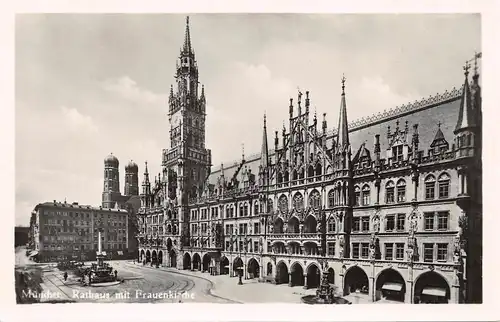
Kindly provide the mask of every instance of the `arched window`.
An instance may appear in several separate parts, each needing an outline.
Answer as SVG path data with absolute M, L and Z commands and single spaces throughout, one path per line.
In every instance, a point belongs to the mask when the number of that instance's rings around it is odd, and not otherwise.
M 297 192 L 294 196 L 293 199 L 293 206 L 295 210 L 300 212 L 301 211 L 304 209 L 304 200 L 302 194 Z
M 260 214 L 259 213 L 259 203 L 257 202 L 255 202 L 254 207 L 254 215 Z
M 333 189 L 329 191 L 328 196 L 328 206 L 329 208 L 333 208 L 335 204 L 334 191 Z
M 304 179 L 304 168 L 302 167 L 299 171 L 299 179 Z
M 319 192 L 317 190 L 313 190 L 310 195 L 309 198 L 309 205 L 315 210 L 317 210 L 321 208 L 321 196 Z
M 367 184 L 363 186 L 362 191 L 362 204 L 365 206 L 370 204 L 370 188 Z
M 314 168 L 311 164 L 308 169 L 308 177 L 313 177 L 314 175 Z
M 278 205 L 279 209 L 282 213 L 286 213 L 288 210 L 288 198 L 284 195 L 283 195 L 279 198 Z
M 240 217 L 244 215 L 244 207 L 245 206 L 241 205 L 240 204 L 238 217 Z
M 394 203 L 394 182 L 392 181 L 388 181 L 385 188 L 386 188 L 386 203 Z
M 274 212 L 274 207 L 272 199 L 268 199 L 267 208 L 268 206 L 267 212 L 269 213 Z
M 361 190 L 359 186 L 355 186 L 354 190 L 355 196 L 355 206 L 360 206 L 361 202 L 360 203 L 361 195 Z
M 316 176 L 320 176 L 322 173 L 322 167 L 320 163 L 319 162 L 316 166 Z
M 278 184 L 283 182 L 283 177 L 281 172 L 278 172 L 277 178 L 277 182 Z
M 397 201 L 400 202 L 405 202 L 406 198 L 406 184 L 405 180 L 401 179 L 397 182 Z
M 336 220 L 333 218 L 331 218 L 328 222 L 328 232 L 333 233 L 337 232 L 336 231 Z
M 289 182 L 289 173 L 287 169 L 284 173 L 284 182 Z
M 439 197 L 440 199 L 445 198 L 449 198 L 450 178 L 450 176 L 446 173 L 444 173 L 440 175 L 438 179 L 439 191 Z
M 428 175 L 425 179 L 425 199 L 427 200 L 431 200 L 435 198 L 435 185 L 436 181 L 434 176 L 432 175 Z
M 296 180 L 298 179 L 298 175 L 296 170 L 294 169 L 292 172 L 292 180 Z

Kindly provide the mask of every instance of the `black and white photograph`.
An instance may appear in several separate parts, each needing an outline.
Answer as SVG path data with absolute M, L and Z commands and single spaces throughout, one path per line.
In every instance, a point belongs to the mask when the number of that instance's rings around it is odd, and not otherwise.
M 16 13 L 15 18 L 15 125 L 15 199 L 14 266 L 16 306 L 30 304 L 123 303 L 185 304 L 189 303 L 232 304 L 294 304 L 301 307 L 371 304 L 483 304 L 483 200 L 482 17 L 480 13 L 195 13 L 102 13 Z

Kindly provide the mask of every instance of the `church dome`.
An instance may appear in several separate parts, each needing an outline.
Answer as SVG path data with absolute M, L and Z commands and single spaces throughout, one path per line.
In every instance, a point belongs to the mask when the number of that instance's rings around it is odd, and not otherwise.
M 127 171 L 137 173 L 138 171 L 138 165 L 134 162 L 131 160 L 126 166 L 125 168 Z
M 113 165 L 117 166 L 119 165 L 119 161 L 111 152 L 111 154 L 107 156 L 104 160 L 104 163 L 107 165 Z

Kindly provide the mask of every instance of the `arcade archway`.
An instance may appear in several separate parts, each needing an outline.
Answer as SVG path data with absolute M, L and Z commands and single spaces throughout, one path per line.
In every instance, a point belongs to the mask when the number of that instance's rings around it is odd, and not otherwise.
M 193 262 L 193 269 L 196 270 L 200 270 L 201 268 L 201 259 L 199 254 L 197 253 L 196 252 L 193 256 L 192 260 Z
M 158 253 L 158 262 L 161 266 L 163 263 L 163 252 L 160 250 Z
M 328 283 L 331 284 L 335 284 L 335 274 L 334 269 L 330 267 L 328 270 L 328 276 L 327 274 L 328 279 Z
M 303 286 L 304 284 L 304 271 L 302 267 L 299 263 L 294 263 L 291 267 L 291 286 Z
M 220 263 L 220 274 L 223 275 L 228 275 L 229 273 L 229 265 L 230 265 L 229 261 L 227 257 L 222 257 Z
M 239 276 L 237 275 L 241 272 L 239 271 L 244 272 L 242 271 L 244 267 L 242 259 L 238 257 L 236 257 L 233 262 L 233 270 L 235 275 L 233 276 Z
M 418 277 L 415 283 L 414 292 L 414 303 L 448 303 L 450 299 L 450 288 L 448 282 L 439 274 L 433 271 L 428 272 L 424 273 Z
M 185 253 L 183 259 L 183 269 L 191 269 L 191 255 L 190 257 L 189 253 Z
M 139 259 L 141 263 L 145 258 L 145 254 L 144 250 L 141 250 L 140 253 L 140 257 Z
M 202 271 L 209 271 L 211 260 L 211 259 L 210 255 L 206 254 L 203 257 L 203 267 Z
M 177 256 L 176 252 L 172 249 L 171 251 L 170 249 L 170 267 L 175 267 L 176 269 L 177 265 Z
M 255 278 L 259 278 L 260 274 L 260 268 L 258 263 L 256 259 L 252 258 L 251 258 L 248 263 L 248 277 L 251 279 Z
M 285 263 L 280 261 L 276 267 L 276 284 L 290 283 L 289 282 L 289 276 L 288 269 Z
M 307 288 L 316 288 L 319 286 L 320 282 L 320 271 L 319 267 L 315 264 L 312 264 L 308 267 L 307 272 Z
M 157 264 L 157 254 L 156 250 L 153 250 L 152 253 L 152 263 L 153 265 Z
M 402 277 L 400 273 L 393 269 L 386 269 L 381 272 L 378 276 L 376 282 L 375 291 L 376 289 L 376 300 L 381 300 L 379 299 L 385 298 L 396 301 L 405 302 L 405 294 L 406 290 L 404 277 Z
M 362 293 L 368 294 L 369 288 L 368 276 L 367 275 L 362 268 L 358 267 L 359 266 L 354 266 L 347 271 L 345 275 L 344 290 L 344 295 L 348 295 L 352 292 L 358 291 Z
M 146 252 L 146 263 L 152 262 L 151 261 L 151 253 L 148 249 Z

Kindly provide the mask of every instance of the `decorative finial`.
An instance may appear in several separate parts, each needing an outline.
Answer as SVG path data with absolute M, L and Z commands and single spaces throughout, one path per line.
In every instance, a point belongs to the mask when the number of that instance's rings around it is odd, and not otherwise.
M 244 143 L 242 143 L 242 160 L 245 160 Z
M 474 75 L 478 75 L 478 58 L 481 58 L 482 56 L 482 52 L 476 53 L 478 52 L 475 52 L 474 61 Z
M 465 76 L 467 77 L 469 73 L 469 70 L 471 66 L 469 62 L 470 61 L 466 61 L 464 68 L 463 66 Z
M 346 79 L 344 73 L 341 80 L 342 84 L 342 94 L 345 94 L 345 83 Z
M 266 127 L 266 122 L 267 124 L 266 119 L 266 111 L 264 114 L 264 127 Z
M 438 127 L 439 129 L 442 123 L 439 121 L 438 122 L 437 126 L 438 124 Z

